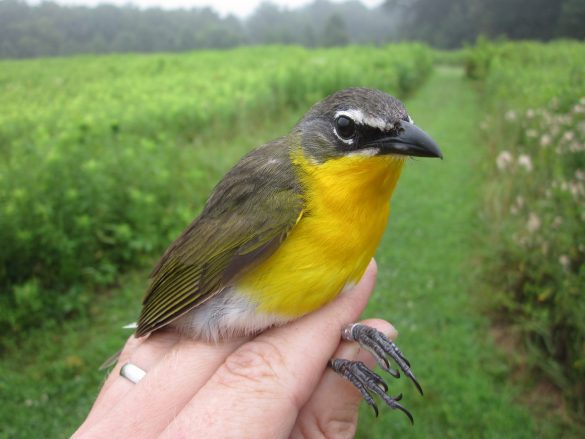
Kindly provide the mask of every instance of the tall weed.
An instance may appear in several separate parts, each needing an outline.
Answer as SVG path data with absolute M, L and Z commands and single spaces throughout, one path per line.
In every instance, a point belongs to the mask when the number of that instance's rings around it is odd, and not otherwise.
M 482 54 L 473 55 L 470 62 L 480 59 L 483 67 L 471 70 L 477 72 L 484 68 L 482 88 L 489 115 L 481 128 L 490 145 L 490 178 L 486 188 L 485 217 L 488 231 L 485 273 L 495 292 L 495 306 L 503 317 L 522 332 L 530 365 L 545 375 L 562 390 L 575 413 L 582 413 L 585 407 L 585 277 L 585 44 L 570 42 L 556 42 L 549 44 L 527 43 L 481 44 L 476 47 Z

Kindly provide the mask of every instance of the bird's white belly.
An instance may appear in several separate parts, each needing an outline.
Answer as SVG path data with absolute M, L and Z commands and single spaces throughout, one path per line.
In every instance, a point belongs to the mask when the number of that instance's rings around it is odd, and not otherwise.
M 234 286 L 225 289 L 199 306 L 183 315 L 169 324 L 182 333 L 192 338 L 212 342 L 243 336 L 256 334 L 273 326 L 278 326 L 295 319 L 291 317 L 257 311 L 257 305 L 250 300 L 248 295 L 239 293 Z M 341 293 L 351 290 L 355 284 L 350 282 L 343 289 Z
M 176 319 L 169 324 L 190 337 L 211 342 L 242 336 L 255 334 L 272 326 L 277 326 L 292 320 L 287 316 L 258 312 L 256 304 L 251 301 L 247 295 L 241 294 L 233 287 L 228 287 L 199 306 Z

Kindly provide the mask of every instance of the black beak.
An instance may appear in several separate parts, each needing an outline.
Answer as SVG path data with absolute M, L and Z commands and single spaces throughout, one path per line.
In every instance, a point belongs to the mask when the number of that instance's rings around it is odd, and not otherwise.
M 437 157 L 442 159 L 443 155 L 435 141 L 425 132 L 413 124 L 405 121 L 401 121 L 401 127 L 399 135 L 386 137 L 379 139 L 372 146 L 381 147 L 380 154 L 392 154 L 421 157 Z

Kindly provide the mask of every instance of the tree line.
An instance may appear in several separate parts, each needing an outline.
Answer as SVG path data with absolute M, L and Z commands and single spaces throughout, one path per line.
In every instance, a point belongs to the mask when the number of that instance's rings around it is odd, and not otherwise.
M 251 16 L 243 21 L 232 15 L 222 17 L 211 8 L 198 8 L 169 10 L 157 8 L 142 9 L 129 5 L 120 7 L 106 4 L 95 7 L 63 6 L 48 1 L 34 6 L 19 0 L 2 0 L 0 4 L 0 57 L 9 58 L 67 55 L 82 53 L 138 52 L 183 51 L 208 48 L 219 49 L 244 45 L 267 44 L 295 44 L 310 47 L 336 46 L 351 43 L 384 43 L 393 40 L 392 16 L 381 8 L 375 10 L 369 9 L 357 1 L 335 4 L 325 0 L 317 0 L 307 6 L 296 9 L 284 9 L 268 2 L 262 3 Z
M 384 6 L 386 10 L 399 16 L 397 34 L 400 39 L 417 39 L 441 48 L 456 48 L 475 41 L 480 34 L 489 38 L 530 39 L 545 41 L 557 38 L 585 39 L 585 0 L 386 0 Z
M 585 38 L 585 0 L 386 0 L 380 7 L 369 9 L 356 0 L 340 3 L 318 0 L 297 9 L 281 8 L 269 2 L 262 3 L 249 18 L 243 19 L 230 15 L 223 17 L 210 8 L 199 8 L 168 10 L 157 8 L 142 9 L 129 5 L 119 7 L 106 4 L 95 7 L 63 6 L 50 2 L 32 5 L 20 0 L 0 0 L 0 58 L 19 58 L 49 56 L 61 56 L 84 53 L 185 51 L 208 48 L 216 49 L 255 44 L 295 44 L 311 47 L 325 47 L 352 44 L 379 44 L 402 40 L 420 40 L 440 48 L 455 48 L 474 41 L 480 33 L 489 37 L 528 38 L 544 40 L 560 37 Z

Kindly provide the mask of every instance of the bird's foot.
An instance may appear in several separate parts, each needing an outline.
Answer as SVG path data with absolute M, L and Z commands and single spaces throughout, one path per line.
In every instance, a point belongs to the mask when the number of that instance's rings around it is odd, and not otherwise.
M 399 370 L 391 368 L 389 358 L 392 358 L 402 372 L 413 381 L 419 392 L 423 394 L 421 387 L 410 368 L 410 364 L 398 347 L 387 336 L 375 329 L 362 324 L 355 323 L 345 327 L 342 332 L 342 339 L 349 341 L 354 341 L 373 355 L 378 365 L 385 371 L 396 378 L 400 376 Z M 364 363 L 340 359 L 332 359 L 329 364 L 332 369 L 350 381 L 360 392 L 368 404 L 373 408 L 377 415 L 378 411 L 371 393 L 380 396 L 385 403 L 392 408 L 402 410 L 412 422 L 412 415 L 398 402 L 402 395 L 394 399 L 387 394 L 388 387 L 381 377 L 366 367 Z
M 423 394 L 422 388 L 410 368 L 410 363 L 394 342 L 381 332 L 375 329 L 362 324 L 355 323 L 346 326 L 342 331 L 342 337 L 344 340 L 357 342 L 361 347 L 369 351 L 374 357 L 381 368 L 396 378 L 400 376 L 398 371 L 390 367 L 388 357 L 392 358 L 405 375 L 414 383 L 421 395 Z
M 390 408 L 400 410 L 405 413 L 412 423 L 414 423 L 412 415 L 398 402 L 402 398 L 402 394 L 393 398 L 387 394 L 388 388 L 386 384 L 381 377 L 371 370 L 362 362 L 343 359 L 332 359 L 329 364 L 332 369 L 352 383 L 360 392 L 367 404 L 374 410 L 376 417 L 378 416 L 378 408 L 372 394 L 378 395 Z

